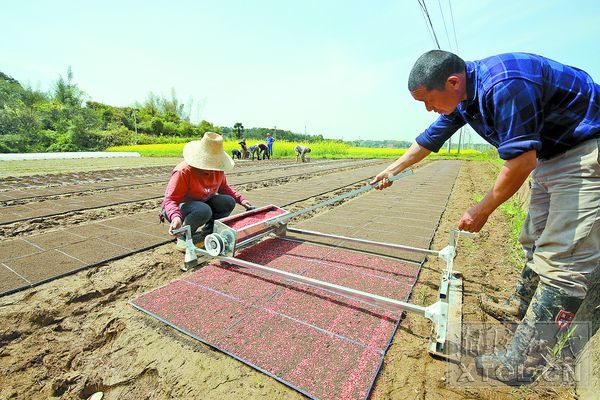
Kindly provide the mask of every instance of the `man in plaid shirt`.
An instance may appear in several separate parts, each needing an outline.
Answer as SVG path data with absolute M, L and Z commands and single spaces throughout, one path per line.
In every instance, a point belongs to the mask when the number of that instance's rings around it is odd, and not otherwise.
M 540 366 L 539 354 L 530 345 L 540 340 L 547 346 L 552 348 L 556 336 L 535 327 L 537 322 L 553 322 L 557 330 L 566 329 L 587 293 L 587 278 L 600 264 L 600 88 L 585 71 L 536 55 L 521 53 L 507 53 L 467 63 L 451 52 L 435 50 L 423 54 L 416 62 L 410 74 L 408 86 L 413 98 L 424 103 L 427 110 L 439 113 L 440 117 L 419 136 L 407 152 L 374 178 L 372 183 L 381 182 L 377 188 L 382 189 L 391 185 L 390 178 L 440 148 L 460 127 L 468 124 L 482 137 L 497 148 L 499 155 L 505 162 L 491 191 L 477 204 L 465 212 L 458 224 L 459 229 L 478 233 L 496 208 L 511 197 L 532 173 L 531 199 L 527 217 L 519 238 L 528 258 L 514 294 L 500 305 L 486 298 L 481 302 L 485 311 L 500 319 L 514 318 L 521 321 L 514 335 L 512 344 L 503 352 L 477 357 L 476 364 L 479 370 L 495 370 L 499 367 Z

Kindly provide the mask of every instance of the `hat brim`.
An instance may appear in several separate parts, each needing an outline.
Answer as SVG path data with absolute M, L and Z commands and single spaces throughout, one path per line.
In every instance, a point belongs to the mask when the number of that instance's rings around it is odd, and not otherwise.
M 183 156 L 186 163 L 192 167 L 205 170 L 224 171 L 229 171 L 233 169 L 235 164 L 231 157 L 223 151 L 216 154 L 211 154 L 207 152 L 203 152 L 199 145 L 199 141 L 195 141 L 187 144 L 183 150 Z

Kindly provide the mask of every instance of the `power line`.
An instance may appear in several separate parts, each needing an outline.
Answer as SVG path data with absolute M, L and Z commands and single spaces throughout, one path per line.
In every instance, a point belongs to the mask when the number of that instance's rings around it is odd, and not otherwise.
M 426 19 L 426 25 L 428 22 L 428 28 L 430 28 L 433 36 L 434 41 L 438 49 L 441 49 L 439 42 L 432 23 L 431 20 L 427 7 L 425 3 L 425 0 L 417 0 L 421 8 L 421 10 L 423 14 Z
M 429 34 L 431 39 L 435 42 L 434 36 L 429 25 L 428 21 L 422 6 L 419 0 L 417 0 L 419 4 L 423 19 L 427 30 Z
M 441 48 L 426 5 L 425 0 L 417 0 L 420 6 L 422 14 L 429 32 L 437 47 L 437 48 L 441 50 Z M 450 50 L 452 51 L 452 46 L 441 4 L 441 0 L 438 0 L 438 4 Z M 455 43 L 457 54 L 459 50 L 451 3 L 451 0 L 448 0 Z M 464 146 L 463 139 L 463 131 L 462 127 L 459 131 L 459 136 L 457 150 L 459 154 L 461 150 L 461 145 Z M 451 139 L 449 137 L 447 151 L 450 153 L 452 144 Z M 471 139 L 469 134 L 469 144 Z
M 452 7 L 451 4 L 451 0 L 448 0 L 450 11 L 452 24 L 452 28 L 453 28 L 455 44 L 456 48 L 456 52 L 458 53 L 459 51 L 455 26 L 453 15 Z
M 430 36 L 430 37 L 435 44 L 435 40 L 428 23 L 425 15 L 422 9 L 421 8 L 422 16 L 423 16 L 425 25 L 428 32 Z
M 440 11 L 444 27 L 448 43 L 449 47 L 449 48 L 452 52 L 452 46 L 446 24 L 444 15 L 441 4 L 441 0 L 438 0 L 438 4 Z

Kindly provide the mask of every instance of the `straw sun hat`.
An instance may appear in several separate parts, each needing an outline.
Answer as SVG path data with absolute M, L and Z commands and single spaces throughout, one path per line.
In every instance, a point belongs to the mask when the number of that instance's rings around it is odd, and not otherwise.
M 195 168 L 207 170 L 226 171 L 233 169 L 234 163 L 231 157 L 224 151 L 223 144 L 223 139 L 221 135 L 211 132 L 206 132 L 201 140 L 197 140 L 191 141 L 184 146 L 183 151 L 183 156 L 186 163 Z

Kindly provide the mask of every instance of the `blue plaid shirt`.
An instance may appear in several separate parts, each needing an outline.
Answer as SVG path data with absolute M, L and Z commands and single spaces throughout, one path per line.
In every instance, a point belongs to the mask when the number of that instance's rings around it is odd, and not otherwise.
M 537 55 L 522 53 L 507 53 L 472 62 L 466 62 L 467 99 L 461 102 L 452 114 L 442 115 L 427 129 L 416 138 L 417 143 L 436 153 L 456 131 L 467 123 L 488 142 L 497 148 L 501 159 L 509 160 L 535 148 L 540 159 L 546 159 L 563 152 L 588 139 L 600 136 L 600 88 L 586 72 Z

